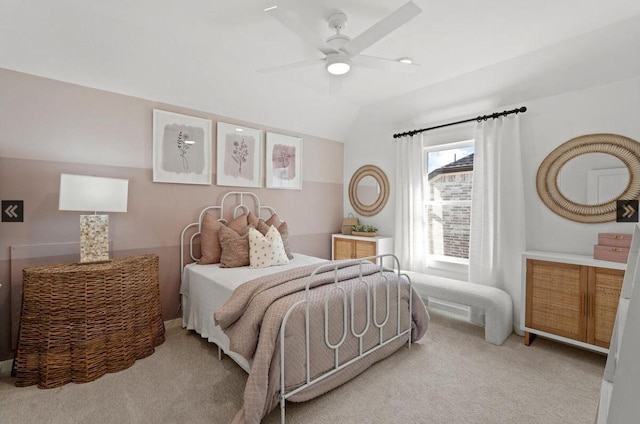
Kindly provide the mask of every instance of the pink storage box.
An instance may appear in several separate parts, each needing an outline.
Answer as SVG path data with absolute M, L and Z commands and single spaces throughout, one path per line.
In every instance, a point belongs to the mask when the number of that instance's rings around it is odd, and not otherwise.
M 598 245 L 607 246 L 626 248 L 630 248 L 632 238 L 632 234 L 618 233 L 598 233 Z
M 627 261 L 630 249 L 629 248 L 609 246 L 595 245 L 594 248 L 594 259 L 604 260 L 618 262 L 622 263 L 626 263 Z

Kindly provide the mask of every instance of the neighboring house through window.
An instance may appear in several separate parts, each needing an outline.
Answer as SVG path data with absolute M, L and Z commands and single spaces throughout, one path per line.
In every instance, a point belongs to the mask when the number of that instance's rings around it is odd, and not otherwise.
M 427 252 L 430 256 L 430 260 L 467 265 L 469 256 L 469 243 L 473 173 L 474 141 L 467 141 L 427 147 L 424 150 L 424 165 L 426 182 L 425 187 L 425 193 L 427 224 Z

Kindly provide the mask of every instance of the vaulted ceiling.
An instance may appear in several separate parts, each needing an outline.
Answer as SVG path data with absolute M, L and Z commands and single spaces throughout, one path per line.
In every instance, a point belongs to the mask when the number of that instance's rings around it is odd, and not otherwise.
M 321 53 L 263 10 L 274 4 L 291 19 L 323 40 L 333 34 L 327 23 L 327 17 L 335 10 L 343 11 L 349 18 L 343 32 L 353 38 L 405 4 L 407 0 L 109 0 L 64 0 L 48 1 L 0 0 L 0 67 L 191 108 L 249 122 L 344 141 L 359 109 L 418 90 L 428 96 L 430 87 L 538 52 L 537 63 L 559 61 L 554 46 L 640 17 L 640 2 L 636 0 L 546 0 L 532 1 L 494 0 L 413 0 L 423 12 L 363 51 L 367 55 L 393 59 L 409 56 L 421 66 L 413 72 L 355 66 L 347 75 L 330 78 L 322 65 L 265 73 L 257 71 L 285 64 L 324 57 Z M 616 38 L 607 40 L 613 50 Z M 588 55 L 591 48 L 585 45 L 583 54 Z

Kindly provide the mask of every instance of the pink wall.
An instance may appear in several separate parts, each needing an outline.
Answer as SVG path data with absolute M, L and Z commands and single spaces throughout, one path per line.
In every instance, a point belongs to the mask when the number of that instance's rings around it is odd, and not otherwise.
M 221 121 L 303 138 L 303 190 L 253 189 L 265 205 L 273 206 L 289 226 L 292 249 L 301 253 L 330 258 L 330 233 L 339 232 L 343 208 L 343 143 L 200 112 L 0 69 L 0 197 L 4 200 L 24 200 L 24 223 L 0 223 L 0 360 L 11 358 L 11 328 L 16 332 L 18 326 L 21 291 L 21 268 L 33 264 L 77 261 L 79 256 L 59 253 L 58 244 L 79 241 L 79 213 L 58 211 L 59 176 L 62 172 L 130 179 L 128 213 L 110 213 L 110 233 L 114 258 L 151 252 L 160 255 L 160 287 L 165 321 L 179 316 L 179 235 L 185 225 L 194 221 L 203 207 L 215 204 L 224 193 L 237 188 L 215 186 L 215 127 Z M 152 183 L 152 112 L 154 108 L 213 120 L 212 185 Z M 11 247 L 37 244 L 39 257 L 11 258 Z

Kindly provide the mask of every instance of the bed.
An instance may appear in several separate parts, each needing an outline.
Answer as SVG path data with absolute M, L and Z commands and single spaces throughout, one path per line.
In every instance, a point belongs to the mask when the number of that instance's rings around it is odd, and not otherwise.
M 220 204 L 203 208 L 196 222 L 186 225 L 181 234 L 181 297 L 184 327 L 194 331 L 218 346 L 220 356 L 223 351 L 249 374 L 244 395 L 244 405 L 234 419 L 234 423 L 257 423 L 280 403 L 281 419 L 285 423 L 286 400 L 301 402 L 320 395 L 352 379 L 373 364 L 422 337 L 426 330 L 429 317 L 421 300 L 412 288 L 409 278 L 397 271 L 381 266 L 392 260 L 398 270 L 397 259 L 391 255 L 344 261 L 332 261 L 287 251 L 287 260 L 276 265 L 254 268 L 254 256 L 246 266 L 235 263 L 230 268 L 225 252 L 229 245 L 226 234 L 230 233 L 227 226 L 238 230 L 237 222 L 248 222 L 250 237 L 259 237 L 257 229 L 267 238 L 278 230 L 284 245 L 288 235 L 273 208 L 261 205 L 258 197 L 252 192 L 229 192 L 222 197 Z M 219 215 L 214 222 L 219 227 L 220 263 L 203 263 L 205 247 L 211 240 L 204 236 L 210 233 L 211 215 Z M 245 235 L 233 234 L 234 243 Z M 252 240 L 249 255 L 256 250 Z M 202 252 L 196 252 L 199 240 Z M 278 247 L 278 236 L 272 239 Z

